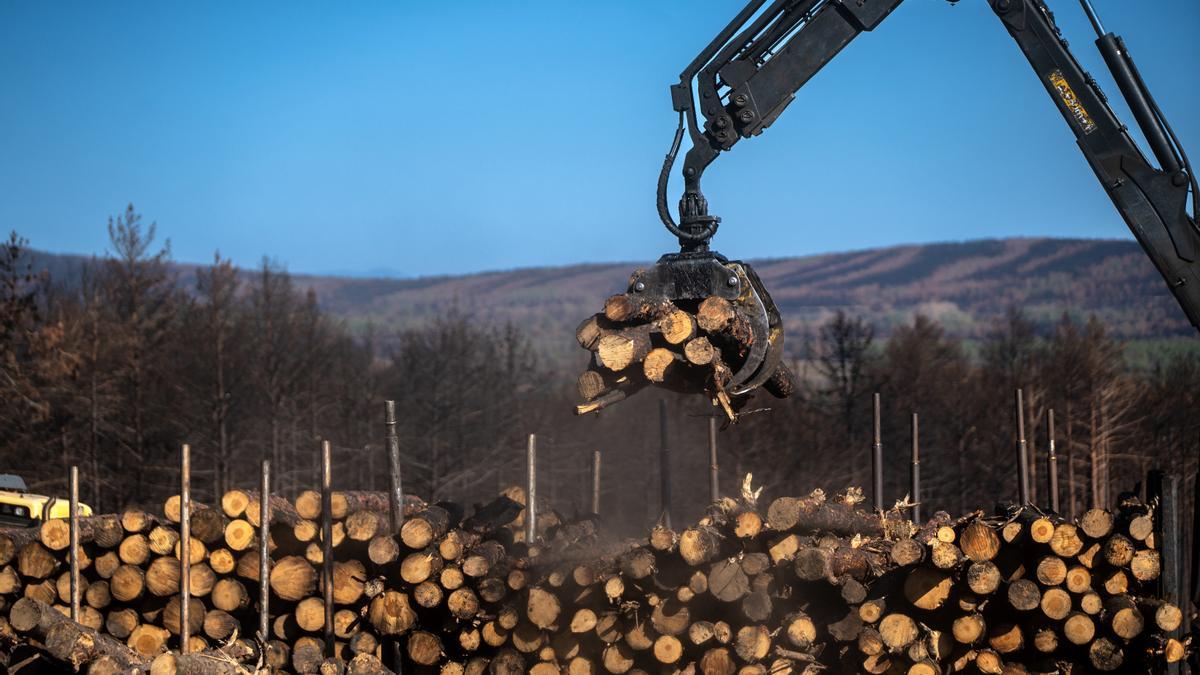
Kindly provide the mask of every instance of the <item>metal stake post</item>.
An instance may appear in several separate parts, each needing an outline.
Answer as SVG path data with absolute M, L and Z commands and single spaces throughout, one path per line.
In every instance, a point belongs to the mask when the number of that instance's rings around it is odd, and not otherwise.
M 180 596 L 181 601 L 179 621 L 180 651 L 185 654 L 190 652 L 190 559 L 191 553 L 190 510 L 190 446 L 184 443 L 181 448 L 180 495 Z
M 1158 581 L 1159 596 L 1178 607 L 1182 607 L 1183 573 L 1182 564 L 1183 556 L 1181 537 L 1182 523 L 1180 511 L 1180 493 L 1178 477 L 1154 469 L 1147 477 L 1147 501 L 1158 500 L 1158 511 L 1155 515 L 1155 540 L 1161 548 L 1162 569 Z M 1166 665 L 1165 673 L 1172 674 L 1181 672 L 1179 662 Z M 1178 628 L 1167 635 L 1171 638 L 1182 639 L 1182 630 Z
M 331 443 L 326 439 L 322 444 L 322 481 L 321 485 L 322 507 L 322 569 L 324 588 L 324 645 L 327 656 L 332 656 L 334 644 L 333 619 L 333 584 L 332 519 Z
M 1055 436 L 1054 410 L 1049 408 L 1047 419 L 1048 449 L 1048 483 L 1050 499 L 1050 508 L 1055 513 L 1059 513 L 1059 502 L 1058 473 Z
M 720 499 L 719 480 L 719 470 L 717 448 L 717 432 L 718 428 L 716 416 L 710 416 L 708 425 L 709 441 L 709 477 L 710 501 L 715 503 Z
M 919 449 L 919 421 L 917 413 L 913 413 L 911 419 L 911 498 L 914 505 L 912 511 L 912 521 L 917 524 L 922 523 L 921 514 L 921 495 Z
M 78 622 L 80 610 L 80 574 L 79 559 L 80 555 L 79 526 L 79 484 L 78 467 L 72 464 L 69 476 L 69 526 L 70 548 L 70 616 L 72 621 Z
M 396 421 L 395 402 L 388 399 L 385 403 L 385 421 L 390 480 L 389 491 L 390 518 L 393 534 L 399 534 L 404 518 L 404 497 L 402 492 L 401 469 L 399 443 L 396 428 Z
M 259 519 L 260 517 L 258 546 L 259 562 L 259 635 L 264 644 L 270 637 L 269 600 L 270 596 L 269 581 L 270 568 L 269 549 L 271 509 L 270 502 L 270 460 L 263 460 L 261 464 L 261 473 Z
M 873 397 L 873 430 L 872 465 L 873 504 L 876 511 L 881 511 L 883 507 L 883 482 L 881 426 L 881 404 L 880 395 L 877 391 Z
M 601 481 L 601 452 L 595 449 L 592 456 L 591 485 L 591 513 L 598 516 L 600 512 Z
M 536 463 L 536 434 L 529 434 L 527 444 L 527 473 L 525 527 L 525 538 L 527 545 L 532 545 L 536 538 L 536 510 L 537 488 Z
M 1027 443 L 1025 433 L 1023 402 L 1023 389 L 1017 389 L 1015 396 L 1017 435 L 1016 449 L 1019 484 L 1019 504 L 1023 506 L 1030 504 L 1029 473 Z
M 667 406 L 665 399 L 659 399 L 660 432 L 660 486 L 661 510 L 663 523 L 667 528 L 671 527 L 672 496 L 671 492 L 670 453 L 668 439 Z

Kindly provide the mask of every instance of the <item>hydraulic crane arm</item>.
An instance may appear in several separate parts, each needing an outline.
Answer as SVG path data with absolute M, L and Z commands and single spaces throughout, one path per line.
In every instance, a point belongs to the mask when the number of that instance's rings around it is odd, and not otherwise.
M 760 134 L 780 115 L 800 88 L 855 37 L 878 26 L 903 0 L 772 0 L 752 0 L 685 70 L 671 90 L 674 109 L 680 113 L 680 126 L 658 181 L 658 212 L 666 227 L 679 238 L 684 253 L 706 251 L 721 219 L 711 215 L 699 184 L 706 167 L 723 151 L 729 150 L 741 139 Z M 1200 192 L 1185 153 L 1147 88 L 1120 37 L 1105 32 L 1087 0 L 1080 0 L 1099 37 L 1096 43 L 1152 151 L 1158 166 L 1150 164 L 1113 112 L 1095 80 L 1083 70 L 1069 50 L 1044 0 L 988 0 L 993 11 L 1019 46 L 1076 137 L 1078 146 L 1134 235 L 1162 275 L 1191 322 L 1200 328 L 1200 231 L 1195 220 L 1200 211 Z M 683 163 L 684 194 L 679 203 L 680 222 L 676 225 L 667 206 L 666 187 L 686 126 L 692 143 Z M 1192 215 L 1187 212 L 1188 192 L 1192 193 Z

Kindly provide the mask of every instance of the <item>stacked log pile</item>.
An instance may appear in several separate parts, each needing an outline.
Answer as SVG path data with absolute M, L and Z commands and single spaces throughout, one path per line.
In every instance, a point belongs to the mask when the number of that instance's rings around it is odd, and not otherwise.
M 604 539 L 593 519 L 556 524 L 532 544 L 515 541 L 512 524 L 521 506 L 506 497 L 468 513 L 453 504 L 414 505 L 399 536 L 390 535 L 377 495 L 350 493 L 335 497 L 333 644 L 325 649 L 318 494 L 306 492 L 292 502 L 272 500 L 271 632 L 264 649 L 253 637 L 257 623 L 256 494 L 227 494 L 220 507 L 196 508 L 191 522 L 193 655 L 177 653 L 179 615 L 178 544 L 170 500 L 163 521 L 137 512 L 87 519 L 81 533 L 85 543 L 83 628 L 63 619 L 70 598 L 60 526 L 47 524 L 31 536 L 0 535 L 0 594 L 9 620 L 0 625 L 0 638 L 38 641 L 58 659 L 99 672 L 236 672 L 237 667 L 264 666 L 296 672 L 387 672 L 396 647 L 408 672 L 580 674 L 690 672 L 717 675 L 780 673 L 978 673 L 1141 672 L 1185 657 L 1181 609 L 1156 597 L 1155 584 L 1161 570 L 1150 508 L 1129 498 L 1114 513 L 1094 508 L 1074 523 L 1027 508 L 987 517 L 977 512 L 955 520 L 941 512 L 919 527 L 905 518 L 901 506 L 882 514 L 860 509 L 861 491 L 777 498 L 763 510 L 752 491 L 712 504 L 701 521 L 679 532 L 656 526 L 644 542 L 620 545 Z
M 578 343 L 593 354 L 591 365 L 578 379 L 578 393 L 585 402 L 577 406 L 576 414 L 595 412 L 624 399 L 649 384 L 684 393 L 704 393 L 733 421 L 746 397 L 731 397 L 729 387 L 732 376 L 742 365 L 755 339 L 748 320 L 737 305 L 724 298 L 714 296 L 698 302 L 655 300 L 624 293 L 607 298 L 603 311 L 583 321 L 575 331 Z M 779 399 L 790 396 L 795 388 L 790 370 L 782 363 L 763 387 Z

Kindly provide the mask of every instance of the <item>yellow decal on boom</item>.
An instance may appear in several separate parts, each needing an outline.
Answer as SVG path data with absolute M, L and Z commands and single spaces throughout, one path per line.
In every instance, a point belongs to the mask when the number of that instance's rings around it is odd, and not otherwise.
M 1063 104 L 1075 120 L 1084 134 L 1088 134 L 1096 129 L 1096 124 L 1081 103 L 1061 71 L 1055 70 L 1048 75 L 1048 79 L 1058 94 Z

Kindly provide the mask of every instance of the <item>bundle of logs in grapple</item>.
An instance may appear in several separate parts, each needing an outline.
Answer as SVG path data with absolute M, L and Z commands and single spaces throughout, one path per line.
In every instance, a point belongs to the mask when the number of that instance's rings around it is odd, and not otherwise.
M 733 420 L 749 397 L 732 395 L 730 384 L 756 338 L 747 319 L 736 304 L 715 295 L 697 303 L 682 303 L 634 297 L 626 293 L 612 296 L 606 300 L 603 312 L 588 318 L 577 327 L 576 336 L 580 345 L 593 353 L 591 366 L 578 378 L 578 392 L 585 402 L 576 407 L 576 414 L 595 412 L 620 401 L 649 384 L 684 393 L 704 393 Z M 778 364 L 762 387 L 778 398 L 790 396 L 795 387 L 790 371 L 785 364 Z
M 333 643 L 325 653 L 317 514 L 320 496 L 305 492 L 293 503 L 272 499 L 271 635 L 265 644 L 255 640 L 258 564 L 254 548 L 257 495 L 227 493 L 221 508 L 197 508 L 191 520 L 193 654 L 175 652 L 179 627 L 178 535 L 169 515 L 162 523 L 140 512 L 84 519 L 83 627 L 66 620 L 65 527 L 48 523 L 28 539 L 0 537 L 0 591 L 7 609 L 0 633 L 12 660 L 23 645 L 93 672 L 234 673 L 269 667 L 301 673 L 380 673 L 394 666 L 394 648 L 407 672 L 470 674 L 702 673 L 708 675 L 787 673 L 996 673 L 1141 672 L 1185 657 L 1181 609 L 1156 597 L 1155 582 L 1161 571 L 1150 508 L 1127 499 L 1115 513 L 1094 508 L 1075 523 L 1025 508 L 990 517 L 977 513 L 956 520 L 944 513 L 917 527 L 897 508 L 882 514 L 860 509 L 861 492 L 776 499 L 764 511 L 749 490 L 711 505 L 702 521 L 679 532 L 656 526 L 645 542 L 606 547 L 592 519 L 553 524 L 530 546 L 513 525 L 521 506 L 504 498 L 465 517 L 454 505 L 410 506 L 410 518 L 398 536 L 390 535 L 376 495 L 349 492 L 335 497 Z

